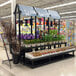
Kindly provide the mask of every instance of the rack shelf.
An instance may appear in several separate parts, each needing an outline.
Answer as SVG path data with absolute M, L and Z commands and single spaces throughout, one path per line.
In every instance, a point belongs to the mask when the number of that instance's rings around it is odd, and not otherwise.
M 46 64 L 51 63 L 54 61 L 54 62 L 60 60 L 70 57 L 74 57 L 75 48 L 74 50 L 74 48 L 72 49 L 66 50 L 65 52 L 61 52 L 48 55 L 39 57 L 37 58 L 30 58 L 26 57 L 24 63 L 26 65 L 32 68 L 35 68 Z M 70 54 L 71 53 L 73 54 Z
M 50 56 L 61 54 L 62 54 L 74 51 L 75 49 L 76 48 L 71 48 L 73 49 L 70 49 L 63 51 L 56 52 L 52 53 L 44 54 L 40 56 L 36 56 L 36 57 L 30 54 L 31 53 L 26 53 L 25 56 L 27 58 L 31 60 L 32 60 L 45 57 Z

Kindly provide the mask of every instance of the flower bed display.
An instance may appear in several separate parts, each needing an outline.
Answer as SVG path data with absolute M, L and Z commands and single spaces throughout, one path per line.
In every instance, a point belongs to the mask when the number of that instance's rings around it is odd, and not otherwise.
M 53 54 L 61 52 L 65 51 L 64 52 L 70 49 L 76 48 L 73 46 L 71 47 L 60 48 L 48 50 L 36 51 L 27 53 L 28 56 L 28 54 L 32 57 L 36 57 L 46 55 Z
M 57 30 L 50 30 L 50 34 L 48 35 L 42 36 L 42 38 L 40 38 L 40 34 L 37 34 L 37 38 L 35 40 L 35 36 L 31 34 L 27 34 L 23 35 L 22 33 L 21 38 L 25 45 L 26 44 L 32 44 L 39 43 L 43 43 L 48 42 L 46 43 L 51 42 L 56 42 L 64 40 L 64 35 L 59 35 L 57 34 Z

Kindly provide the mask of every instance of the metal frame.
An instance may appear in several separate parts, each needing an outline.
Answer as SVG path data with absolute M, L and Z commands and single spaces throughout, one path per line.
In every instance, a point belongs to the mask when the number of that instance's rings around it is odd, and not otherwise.
M 21 10 L 20 12 L 19 7 L 17 3 L 16 8 L 14 13 L 15 17 L 15 40 L 16 38 L 17 33 L 16 29 L 17 29 L 16 25 L 16 21 L 17 15 L 15 14 L 18 14 L 19 20 L 19 45 L 21 45 L 21 36 L 20 38 L 21 33 L 20 22 L 21 14 Z M 17 10 L 18 10 L 18 11 L 17 12 Z
M 51 46 L 54 46 L 55 49 L 57 44 L 58 45 L 58 48 L 61 47 L 62 44 L 64 44 L 65 46 L 68 44 L 65 42 L 63 43 L 58 42 L 58 43 L 52 43 L 52 44 L 48 44 L 46 45 L 44 44 L 44 45 L 41 45 L 41 44 L 40 45 L 37 45 L 33 47 L 32 45 L 29 47 L 26 48 L 26 47 L 24 47 L 24 50 L 20 51 L 20 54 L 25 58 L 22 61 L 23 63 L 25 63 L 25 59 L 27 60 L 27 58 L 25 57 L 25 53 L 28 52 L 32 51 L 32 49 L 38 50 L 39 47 L 41 51 L 42 49 L 46 49 L 46 47 L 48 47 L 48 49 L 51 49 Z M 20 30 L 20 18 L 21 18 L 21 11 L 19 10 L 19 6 L 18 5 L 16 5 L 16 8 L 14 14 L 15 15 L 15 36 L 17 31 L 16 31 L 16 14 L 18 14 L 19 17 L 19 43 L 21 47 L 21 38 L 20 38 L 20 35 L 21 35 L 21 30 Z M 35 39 L 37 39 L 37 32 L 36 32 L 37 31 L 37 25 L 36 25 L 36 22 L 37 22 L 37 16 L 35 16 Z M 58 24 L 59 24 L 59 26 L 58 26 L 58 34 L 60 34 L 60 18 L 59 21 L 58 21 L 59 23 Z M 31 23 L 30 24 L 31 25 L 31 34 L 34 34 L 32 33 L 32 24 L 33 22 L 32 22 L 32 15 L 30 21 Z M 49 34 L 49 28 L 50 28 L 50 25 L 49 25 L 49 18 L 48 19 L 47 25 L 48 25 L 48 34 Z M 44 27 L 43 28 L 45 32 L 45 17 L 44 17 Z M 33 60 L 31 61 L 32 62 L 32 66 L 34 66 L 34 61 Z M 73 52 L 73 55 L 74 55 L 74 50 L 70 52 Z M 54 24 L 55 24 L 55 19 L 54 19 Z M 17 12 L 17 9 L 18 9 L 18 12 Z M 44 34 L 45 37 L 45 34 Z M 66 52 L 69 53 L 69 52 Z M 49 58 L 50 59 L 49 57 L 47 59 Z M 31 50 L 29 51 L 29 50 Z M 33 7 L 34 8 L 34 7 Z M 51 22 L 52 23 L 52 22 Z M 51 24 L 52 25 L 52 24 Z M 22 47 L 23 48 L 23 47 Z M 58 55 L 59 55 L 59 54 Z M 63 55 L 63 54 L 62 54 Z M 27 62 L 27 61 L 26 61 Z
M 45 35 L 45 16 L 44 18 L 44 37 Z
M 20 26 L 20 22 L 21 10 L 20 12 L 19 7 L 17 3 L 16 8 L 14 13 L 15 15 L 15 36 L 17 31 L 16 30 L 16 14 L 18 14 L 19 18 L 19 43 L 21 46 L 21 38 L 20 37 L 21 33 Z M 35 40 L 37 38 L 37 34 L 36 33 L 37 29 L 36 24 L 37 20 L 37 16 L 35 16 Z M 48 28 L 48 35 L 49 33 L 49 27 L 50 29 L 49 22 L 49 17 L 47 22 Z M 58 33 L 60 33 L 60 19 L 59 22 Z M 31 35 L 32 33 L 32 20 L 29 21 L 31 21 Z M 45 16 L 44 18 L 44 31 L 45 29 Z M 54 25 L 55 23 L 55 18 L 54 20 Z M 18 13 L 17 11 L 18 8 Z M 32 19 L 32 15 L 31 18 Z M 33 6 L 33 8 L 34 8 L 34 7 Z M 45 37 L 45 34 L 44 35 Z
M 31 30 L 31 34 L 33 34 L 32 31 L 33 20 L 32 15 L 30 20 Z
M 50 28 L 49 23 L 49 17 L 47 21 L 46 20 L 46 24 L 48 27 L 48 35 L 49 33 L 49 26 Z
M 37 37 L 37 32 L 36 34 L 37 29 L 36 24 L 37 21 L 37 17 L 35 15 L 35 40 Z

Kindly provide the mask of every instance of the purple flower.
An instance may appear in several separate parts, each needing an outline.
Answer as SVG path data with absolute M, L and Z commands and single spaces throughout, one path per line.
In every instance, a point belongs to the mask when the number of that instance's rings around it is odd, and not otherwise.
M 32 40 L 30 39 L 35 39 L 35 36 L 32 34 L 24 34 L 26 35 L 22 34 L 21 34 L 20 38 L 23 39 Z M 19 35 L 16 36 L 19 38 Z M 40 36 L 36 37 L 39 38 L 39 37 Z
M 23 39 L 27 39 L 26 35 L 24 35 Z
M 37 40 L 39 37 L 39 35 L 37 35 Z
M 22 33 L 20 36 L 21 39 L 24 39 L 24 35 Z M 19 35 L 16 36 L 19 38 Z
M 24 35 L 22 33 L 20 37 L 22 38 L 20 39 L 24 39 Z
M 39 31 L 35 32 L 38 34 L 39 34 Z
M 31 38 L 34 39 L 35 39 L 35 36 L 33 34 Z

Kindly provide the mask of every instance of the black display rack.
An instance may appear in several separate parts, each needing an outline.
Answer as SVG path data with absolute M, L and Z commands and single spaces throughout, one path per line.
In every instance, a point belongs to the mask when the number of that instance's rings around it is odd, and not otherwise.
M 59 41 L 56 43 L 46 44 L 33 46 L 27 47 L 25 46 L 27 45 L 23 46 L 21 40 L 22 42 L 20 35 L 21 37 L 21 31 L 20 22 L 21 16 L 24 12 L 25 15 L 26 11 L 25 13 L 24 10 L 27 11 L 25 8 L 25 6 L 23 6 L 17 4 L 15 10 L 14 14 L 15 18 L 15 39 L 19 41 L 19 44 L 21 48 L 20 47 L 20 52 L 18 60 L 19 60 L 19 62 L 32 67 L 32 68 L 38 66 L 48 63 L 52 61 L 52 57 L 54 59 L 58 58 L 62 56 L 66 56 L 66 58 L 68 54 L 69 56 L 69 52 L 73 52 L 73 57 L 74 55 L 74 51 L 76 50 L 72 50 L 64 53 L 63 52 L 58 54 L 46 56 L 41 58 L 35 59 L 29 59 L 25 57 L 27 56 L 25 56 L 27 52 L 32 52 L 34 48 L 35 50 L 36 51 L 41 50 L 45 50 L 48 46 L 48 49 L 51 49 L 52 45 L 54 48 L 61 48 L 62 46 L 62 44 L 64 44 L 66 48 L 67 44 L 67 42 L 59 42 Z M 33 25 L 32 21 L 33 23 L 32 17 L 34 17 L 35 21 L 35 40 L 37 37 L 37 33 L 36 35 L 37 27 L 36 29 L 37 25 L 36 24 L 38 15 L 40 14 L 37 12 L 35 7 L 33 7 L 34 12 L 35 10 L 35 15 L 33 16 L 34 15 L 29 15 L 30 17 L 31 33 L 32 35 L 32 23 Z M 18 14 L 19 28 L 19 39 L 17 39 L 17 29 L 16 24 L 17 20 L 17 16 Z M 49 20 L 51 16 L 50 16 L 46 18 L 48 18 L 47 24 L 48 26 L 48 35 L 49 33 L 49 29 L 50 27 L 49 22 L 53 23 L 51 22 L 53 21 L 49 21 Z M 58 19 L 58 26 L 59 24 L 58 29 L 58 34 L 60 34 L 60 19 Z M 45 30 L 45 17 L 46 19 L 45 15 L 44 17 L 42 15 L 42 18 L 44 18 L 44 27 L 43 29 Z M 57 19 L 54 19 L 54 23 L 55 25 L 55 20 Z M 22 12 L 22 7 L 24 8 Z M 55 46 L 58 45 L 58 47 Z M 44 35 L 45 37 L 45 34 Z

